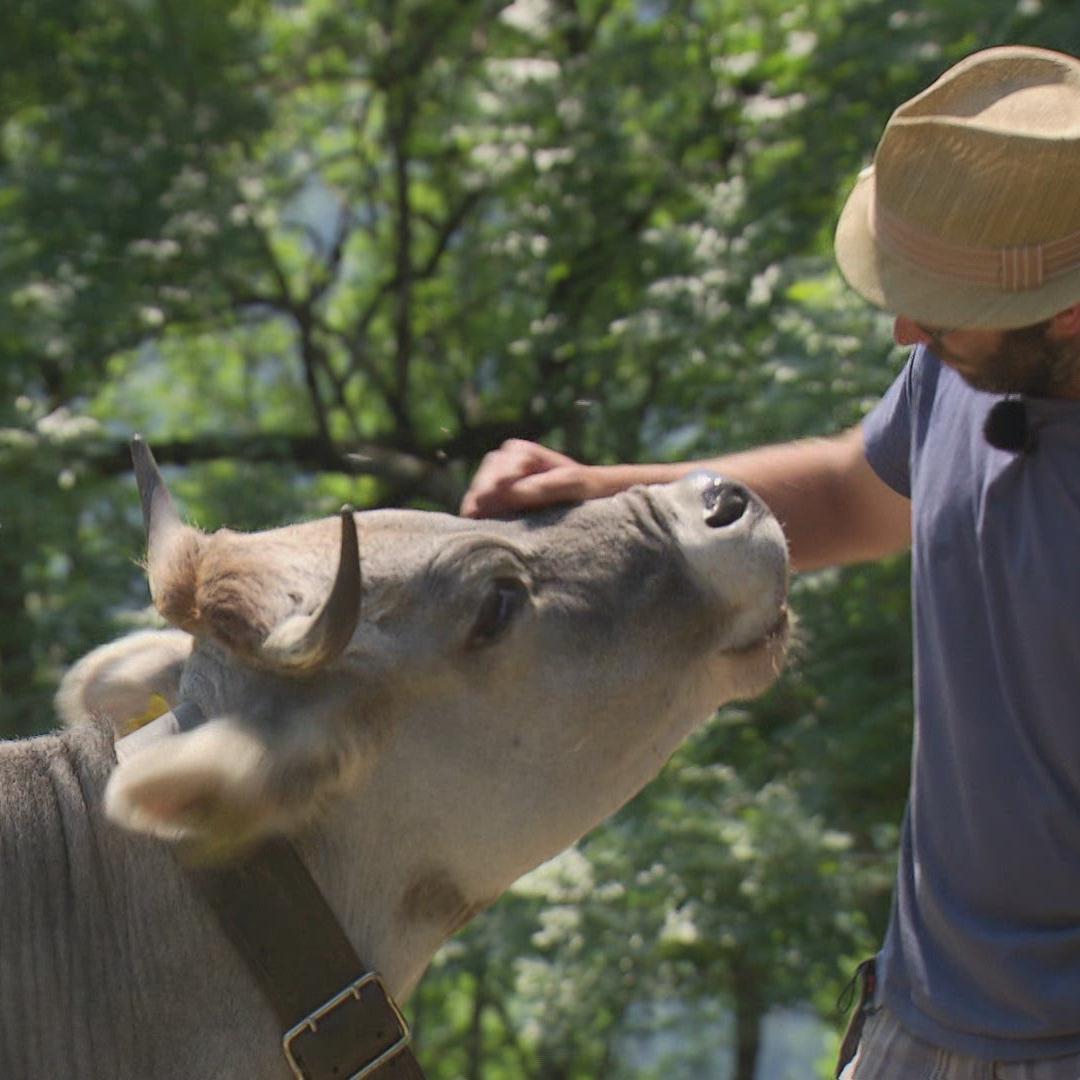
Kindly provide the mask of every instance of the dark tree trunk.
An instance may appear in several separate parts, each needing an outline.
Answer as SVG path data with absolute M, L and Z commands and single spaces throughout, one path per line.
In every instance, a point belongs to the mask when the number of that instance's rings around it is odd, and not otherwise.
M 732 971 L 732 984 L 734 1004 L 735 1038 L 735 1069 L 734 1080 L 755 1080 L 759 1053 L 762 1024 L 767 1008 L 763 987 L 763 979 L 751 964 L 740 958 L 734 963 Z
M 41 635 L 27 609 L 28 592 L 22 562 L 32 547 L 31 512 L 27 505 L 20 507 L 6 507 L 0 533 L 0 738 L 24 737 L 55 727 L 56 722 L 52 711 L 51 696 L 36 686 L 36 666 L 33 646 Z
M 478 953 L 473 971 L 475 984 L 472 1013 L 467 1041 L 468 1051 L 468 1065 L 466 1074 L 469 1080 L 482 1080 L 484 1064 L 483 1016 L 487 1003 L 487 961 L 483 953 Z

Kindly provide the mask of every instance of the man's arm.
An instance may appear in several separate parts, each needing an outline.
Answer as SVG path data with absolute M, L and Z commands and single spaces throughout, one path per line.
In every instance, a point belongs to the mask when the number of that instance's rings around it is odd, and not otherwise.
M 462 502 L 461 512 L 467 516 L 482 517 L 551 504 L 606 496 L 638 484 L 666 483 L 703 468 L 744 483 L 765 501 L 786 530 L 794 569 L 807 570 L 880 558 L 910 546 L 910 503 L 876 476 L 866 459 L 862 427 L 855 427 L 835 437 L 803 440 L 697 461 L 668 464 L 588 466 L 537 444 L 513 439 L 485 458 Z

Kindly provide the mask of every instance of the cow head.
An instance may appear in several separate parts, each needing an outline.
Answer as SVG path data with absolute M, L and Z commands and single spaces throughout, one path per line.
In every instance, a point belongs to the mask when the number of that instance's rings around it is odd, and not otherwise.
M 106 793 L 107 812 L 120 825 L 157 835 L 233 844 L 273 831 L 337 831 L 357 836 L 365 865 L 399 862 L 401 905 L 427 910 L 433 882 L 453 881 L 451 893 L 469 900 L 450 922 L 583 834 L 637 792 L 658 770 L 685 735 L 727 700 L 757 695 L 781 668 L 787 638 L 785 542 L 777 522 L 750 492 L 705 475 L 508 521 L 477 521 L 418 511 L 369 511 L 252 534 L 198 532 L 179 519 L 147 450 L 136 457 L 149 541 L 148 568 L 152 598 L 163 616 L 181 630 L 106 647 L 76 666 L 64 690 L 67 713 L 102 697 L 97 671 L 109 670 L 117 696 L 120 671 L 147 673 L 144 691 L 154 690 L 153 677 L 168 676 L 170 703 L 178 697 L 197 704 L 208 720 L 195 730 L 144 749 L 115 769 Z M 143 658 L 106 662 L 125 648 Z

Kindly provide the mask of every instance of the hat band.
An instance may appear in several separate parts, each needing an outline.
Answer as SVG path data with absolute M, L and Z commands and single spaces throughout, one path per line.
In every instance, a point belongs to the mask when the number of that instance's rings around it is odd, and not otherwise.
M 912 263 L 931 273 L 1011 293 L 1038 289 L 1047 282 L 1080 268 L 1080 231 L 1048 243 L 996 248 L 953 245 L 910 225 L 874 202 L 870 216 L 870 228 L 885 253 Z

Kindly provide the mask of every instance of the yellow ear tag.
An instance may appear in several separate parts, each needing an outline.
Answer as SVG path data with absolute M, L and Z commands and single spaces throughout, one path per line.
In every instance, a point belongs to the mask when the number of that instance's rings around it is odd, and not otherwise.
M 151 722 L 168 711 L 170 707 L 162 695 L 155 693 L 150 696 L 146 710 L 142 714 L 128 719 L 122 726 L 123 734 L 129 734 Z

